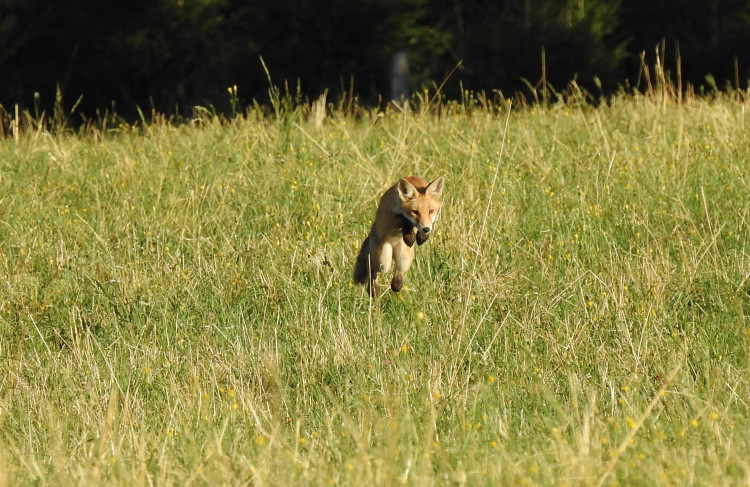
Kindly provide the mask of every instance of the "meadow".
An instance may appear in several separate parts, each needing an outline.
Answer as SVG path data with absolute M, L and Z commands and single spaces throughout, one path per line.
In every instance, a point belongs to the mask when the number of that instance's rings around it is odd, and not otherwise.
M 457 485 L 748 485 L 750 481 L 750 324 L 744 311 L 750 307 L 750 104 L 732 95 L 677 100 L 655 94 L 617 95 L 597 108 L 573 98 L 542 107 L 484 103 L 468 94 L 460 104 L 356 113 L 321 103 L 263 114 L 256 106 L 228 119 L 203 110 L 183 123 L 153 122 L 55 131 L 30 118 L 0 138 L 0 485 Z M 354 261 L 383 191 L 402 176 L 445 177 L 444 205 L 434 236 L 422 247 L 399 295 L 386 288 L 374 299 L 350 281 Z

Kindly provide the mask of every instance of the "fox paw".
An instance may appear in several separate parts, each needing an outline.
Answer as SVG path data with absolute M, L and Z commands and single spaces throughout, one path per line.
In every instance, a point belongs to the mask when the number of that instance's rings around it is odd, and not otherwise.
M 394 292 L 400 292 L 403 287 L 403 278 L 399 276 L 394 276 L 391 282 L 391 290 Z

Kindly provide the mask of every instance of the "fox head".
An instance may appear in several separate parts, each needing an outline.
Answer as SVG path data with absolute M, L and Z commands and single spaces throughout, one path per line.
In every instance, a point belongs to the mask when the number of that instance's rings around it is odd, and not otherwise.
M 404 217 L 417 227 L 418 231 L 426 235 L 431 232 L 438 217 L 441 205 L 440 198 L 442 192 L 444 181 L 444 177 L 439 177 L 425 186 L 425 182 L 418 178 L 401 178 L 397 184 L 398 193 L 401 203 L 401 212 Z

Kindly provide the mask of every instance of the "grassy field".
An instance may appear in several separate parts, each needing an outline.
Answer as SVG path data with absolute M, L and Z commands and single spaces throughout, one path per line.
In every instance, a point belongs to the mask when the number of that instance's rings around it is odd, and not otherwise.
M 750 481 L 750 325 L 745 310 L 750 310 L 750 106 L 726 96 L 677 104 L 654 96 L 619 97 L 598 108 L 572 103 L 514 110 L 448 105 L 441 111 L 352 115 L 301 108 L 278 118 L 251 112 L 228 121 L 202 113 L 185 125 L 159 123 L 77 133 L 24 129 L 0 139 L 0 486 L 13 485 L 571 485 L 748 485 Z M 350 281 L 354 260 L 383 191 L 401 176 L 446 177 L 442 216 L 430 241 L 419 249 L 402 294 L 386 291 L 374 300 Z

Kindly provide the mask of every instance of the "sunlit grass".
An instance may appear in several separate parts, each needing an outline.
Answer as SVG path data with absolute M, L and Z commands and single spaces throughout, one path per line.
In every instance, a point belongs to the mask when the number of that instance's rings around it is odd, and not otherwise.
M 354 117 L 336 111 L 306 119 L 303 112 L 276 120 L 251 113 L 227 121 L 210 116 L 179 126 L 161 123 L 82 135 L 28 131 L 0 145 L 0 485 L 178 484 L 329 485 L 611 485 L 745 484 L 750 477 L 748 422 L 750 324 L 745 317 L 749 282 L 750 139 L 745 124 L 746 105 L 726 98 L 671 104 L 645 97 L 620 97 L 598 108 L 567 104 L 513 111 L 495 110 L 447 108 L 440 116 L 391 112 Z M 369 228 L 380 194 L 401 175 L 446 176 L 445 204 L 436 233 L 422 248 L 399 296 L 388 292 L 373 301 L 350 280 L 356 253 Z

